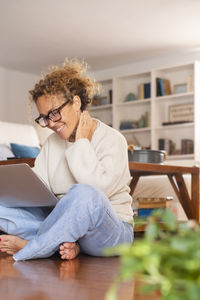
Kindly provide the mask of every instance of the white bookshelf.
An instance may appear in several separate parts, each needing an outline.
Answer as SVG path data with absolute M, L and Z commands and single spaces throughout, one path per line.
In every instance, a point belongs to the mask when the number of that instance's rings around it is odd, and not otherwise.
M 154 150 L 158 150 L 158 142 L 159 138 L 170 139 L 176 144 L 176 149 L 181 149 L 181 139 L 194 139 L 194 153 L 190 154 L 184 154 L 168 155 L 166 160 L 189 160 L 200 161 L 200 62 L 196 62 L 156 69 L 141 73 L 133 73 L 126 76 L 116 77 L 101 81 L 103 90 L 102 95 L 108 95 L 108 90 L 112 89 L 112 102 L 105 105 L 94 107 L 90 107 L 91 114 L 108 124 L 119 130 L 126 138 L 130 144 L 135 137 L 139 141 L 140 145 L 146 147 L 150 147 Z M 169 125 L 163 125 L 162 122 L 169 122 L 169 107 L 173 105 L 181 105 L 184 104 L 194 104 L 194 120 L 188 123 Z M 143 128 L 133 128 L 120 130 L 120 125 L 122 121 L 136 121 L 147 112 L 149 116 L 149 124 Z M 169 80 L 171 86 L 172 94 L 165 96 L 156 96 L 156 78 L 165 78 Z M 194 89 L 180 93 L 174 93 L 174 85 L 186 84 L 189 76 L 193 76 Z M 151 94 L 149 99 L 140 99 L 139 94 L 139 85 L 143 83 L 150 83 L 151 85 Z M 136 100 L 128 101 L 124 101 L 129 93 L 134 93 Z
M 92 116 L 102 121 L 111 126 L 113 126 L 113 106 L 111 102 L 110 104 L 110 99 L 109 92 L 111 89 L 113 93 L 113 80 L 111 79 L 107 79 L 109 80 L 104 80 L 100 82 L 101 88 L 101 92 L 100 96 L 104 98 L 105 98 L 105 103 L 104 103 L 100 105 L 91 105 L 89 106 L 89 110 Z
M 90 111 L 95 111 L 93 112 L 98 111 L 102 110 L 103 111 L 108 109 L 112 109 L 112 104 L 107 104 L 103 105 L 95 106 L 91 105 L 90 107 Z

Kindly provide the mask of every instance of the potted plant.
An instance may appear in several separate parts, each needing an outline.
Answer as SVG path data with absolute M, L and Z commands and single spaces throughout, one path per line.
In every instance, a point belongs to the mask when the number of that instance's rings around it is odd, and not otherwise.
M 112 249 L 107 249 L 106 252 L 109 255 L 115 253 L 120 254 L 121 263 L 119 275 L 108 292 L 105 300 L 111 300 L 116 299 L 116 292 L 119 282 L 129 280 L 132 278 L 142 280 L 143 284 L 142 292 L 149 292 L 155 290 L 159 291 L 160 299 L 171 300 L 200 300 L 200 226 L 194 221 L 182 222 L 178 222 L 175 215 L 169 210 L 159 210 L 147 219 L 148 224 L 143 238 L 134 241 L 132 245 L 123 244 Z

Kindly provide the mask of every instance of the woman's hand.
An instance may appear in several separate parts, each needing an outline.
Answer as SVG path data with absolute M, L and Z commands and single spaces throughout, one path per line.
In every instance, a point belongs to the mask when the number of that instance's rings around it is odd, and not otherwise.
M 91 140 L 93 133 L 96 127 L 96 122 L 93 120 L 92 119 L 88 112 L 89 111 L 83 111 L 81 114 L 78 126 L 76 132 L 76 140 L 83 138 L 87 138 L 87 139 Z

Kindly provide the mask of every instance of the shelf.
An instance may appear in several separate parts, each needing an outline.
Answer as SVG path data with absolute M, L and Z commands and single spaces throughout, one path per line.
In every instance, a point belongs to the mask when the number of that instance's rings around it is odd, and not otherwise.
M 194 154 L 181 154 L 179 155 L 167 155 L 167 160 L 175 160 L 178 159 L 176 160 L 182 159 L 180 160 L 185 159 L 194 159 Z
M 189 122 L 191 123 L 187 123 L 172 125 L 168 125 L 154 128 L 156 129 L 154 130 L 163 130 L 174 129 L 183 128 L 192 127 L 194 126 L 194 122 Z
M 106 105 L 92 106 L 89 107 L 89 111 L 95 111 L 100 110 L 111 109 L 112 108 L 112 104 L 106 104 Z
M 149 99 L 142 99 L 130 101 L 125 102 L 116 104 L 117 107 L 123 107 L 135 105 L 142 104 L 142 105 L 145 104 L 150 104 L 151 100 L 151 98 L 147 98 Z
M 164 139 L 173 141 L 176 151 L 182 148 L 182 140 L 190 139 L 194 141 L 194 154 L 168 156 L 167 159 L 175 164 L 175 160 L 180 161 L 189 160 L 200 161 L 200 145 L 199 141 L 200 123 L 198 120 L 200 113 L 200 62 L 196 61 L 191 63 L 183 63 L 179 65 L 163 66 L 165 67 L 158 66 L 158 68 L 150 70 L 143 70 L 143 67 L 131 71 L 127 69 L 127 73 L 123 72 L 123 76 L 119 75 L 109 79 L 101 80 L 103 88 L 103 96 L 109 95 L 109 91 L 112 90 L 112 104 L 97 106 L 90 106 L 89 110 L 94 117 L 101 120 L 106 123 L 112 123 L 113 127 L 121 132 L 129 142 L 136 139 L 141 146 L 148 147 L 152 149 L 157 149 L 159 139 Z M 194 118 L 188 120 L 194 120 L 187 123 L 168 125 L 162 125 L 163 122 L 168 122 L 169 118 L 169 112 L 172 106 L 180 105 L 193 104 L 194 108 Z M 177 85 L 186 84 L 188 89 L 181 90 L 187 92 L 179 93 L 175 93 L 163 96 L 156 96 L 157 92 L 156 78 L 160 78 L 169 80 L 172 93 Z M 148 124 L 149 127 L 141 128 L 119 130 L 121 122 L 132 121 L 134 127 L 143 116 L 147 119 L 147 123 L 138 123 L 141 124 Z M 137 100 L 128 101 L 124 101 L 130 92 L 134 94 Z M 151 93 L 145 94 L 144 83 L 150 83 Z M 144 99 L 138 99 L 143 95 L 147 95 L 152 97 Z M 187 119 L 186 117 L 181 119 Z
M 194 96 L 194 92 L 187 92 L 185 93 L 180 93 L 168 95 L 167 96 L 163 96 L 155 97 L 155 100 L 158 101 L 163 101 L 167 100 L 176 99 L 187 97 L 192 97 Z
M 139 128 L 133 129 L 121 130 L 119 131 L 123 134 L 128 133 L 140 133 L 141 131 L 141 133 L 150 131 L 152 129 L 150 127 L 146 127 L 144 128 Z

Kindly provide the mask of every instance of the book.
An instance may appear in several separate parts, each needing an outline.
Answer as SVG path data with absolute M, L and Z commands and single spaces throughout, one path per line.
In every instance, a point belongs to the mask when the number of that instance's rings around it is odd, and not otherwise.
M 118 129 L 123 130 L 133 129 L 134 127 L 133 121 L 129 120 L 123 120 L 125 121 L 121 121 L 120 124 L 120 128 Z
M 110 104 L 112 104 L 112 97 L 113 93 L 111 88 L 108 92 L 109 105 Z
M 160 90 L 161 96 L 164 96 L 165 94 L 164 86 L 163 81 L 163 79 L 161 78 L 159 78 Z
M 150 98 L 151 96 L 151 87 L 150 83 L 144 83 L 144 98 L 147 99 L 145 98 Z
M 141 83 L 139 86 L 139 99 L 144 99 L 144 83 Z
M 138 209 L 138 216 L 141 217 L 146 218 L 144 217 L 149 217 L 152 213 L 158 209 L 159 208 L 150 208 L 146 209 Z M 161 208 L 159 209 L 163 209 L 165 208 Z
M 141 83 L 139 86 L 139 99 L 146 99 L 151 97 L 151 84 L 149 83 Z
M 168 79 L 162 78 L 156 78 L 156 96 L 162 96 L 169 95 L 171 94 L 171 90 L 170 81 Z
M 160 78 L 156 78 L 156 96 L 161 96 L 162 94 L 161 93 L 160 82 Z
M 149 197 L 138 197 L 137 200 L 138 204 L 138 208 L 154 208 L 169 207 L 171 204 L 172 199 L 173 201 L 173 197 L 166 196 L 168 197 L 153 197 L 147 198 Z
M 136 200 L 140 203 L 147 203 L 151 202 L 156 203 L 161 202 L 165 203 L 165 202 L 173 199 L 173 197 L 172 196 L 168 196 L 166 197 L 138 197 Z
M 145 217 L 149 216 L 155 211 L 158 209 L 165 209 L 171 207 L 171 202 L 172 204 L 173 197 L 166 197 L 150 198 L 145 197 L 141 198 L 137 198 L 138 204 L 138 216 L 141 217 Z
M 161 138 L 159 139 L 158 140 L 158 149 L 160 150 L 162 150 L 167 151 L 165 152 L 169 155 L 171 155 L 175 148 L 175 144 L 172 140 L 165 138 Z
M 164 150 L 165 146 L 163 145 L 165 145 L 164 140 L 166 139 L 162 138 L 159 138 L 158 143 L 158 149 L 160 150 Z
M 194 151 L 194 144 L 193 140 L 189 139 L 181 139 L 181 154 L 192 154 Z
M 171 90 L 170 81 L 167 79 L 162 79 L 164 88 L 164 91 L 165 95 L 170 95 L 172 93 Z
M 162 125 L 165 126 L 174 125 L 186 123 L 189 123 L 191 121 L 175 121 L 171 122 L 163 122 Z
M 154 203 L 156 202 L 139 203 L 138 206 L 139 209 L 154 208 L 163 208 L 170 207 L 171 205 L 171 200 L 167 200 L 164 202 L 158 202 Z

